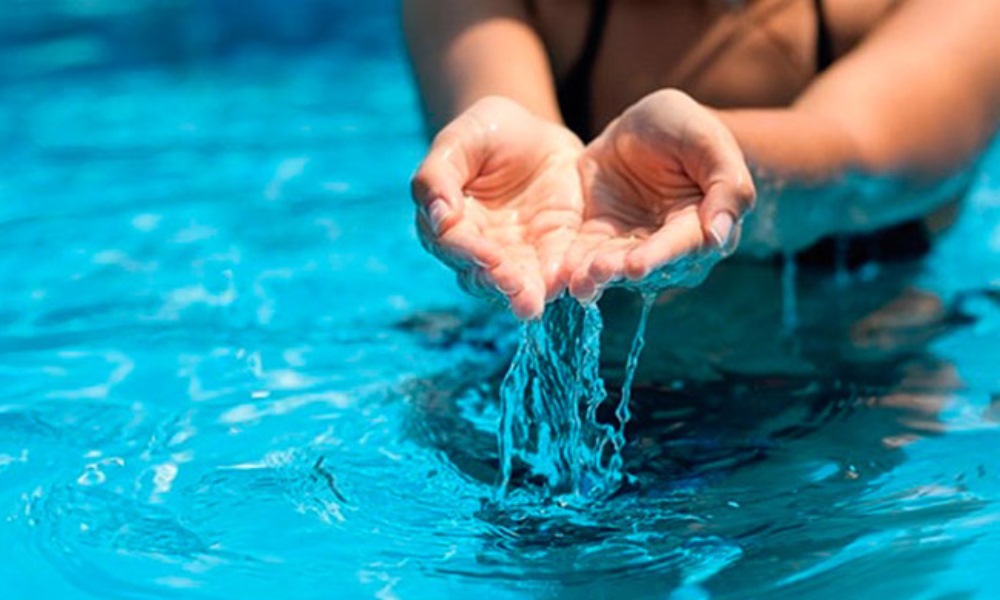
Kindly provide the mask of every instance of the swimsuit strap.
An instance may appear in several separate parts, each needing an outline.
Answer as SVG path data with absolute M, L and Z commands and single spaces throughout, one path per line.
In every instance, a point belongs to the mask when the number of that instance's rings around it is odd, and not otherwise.
M 816 41 L 816 59 L 817 73 L 821 73 L 831 66 L 835 59 L 831 32 L 827 20 L 822 0 L 814 0 L 816 15 L 816 28 L 817 32 Z
M 564 121 L 569 128 L 587 142 L 593 136 L 590 127 L 592 108 L 592 88 L 593 72 L 604 34 L 610 6 L 610 0 L 592 0 L 590 20 L 581 54 L 557 89 L 558 102 L 563 114 Z
M 558 102 L 563 114 L 563 119 L 567 126 L 586 142 L 592 137 L 590 125 L 592 109 L 592 88 L 593 72 L 602 42 L 610 8 L 610 0 L 591 0 L 591 15 L 581 54 L 557 89 Z M 835 60 L 832 37 L 822 0 L 814 0 L 816 15 L 816 58 L 817 72 L 821 73 L 830 67 Z M 529 4 L 534 8 L 534 1 Z

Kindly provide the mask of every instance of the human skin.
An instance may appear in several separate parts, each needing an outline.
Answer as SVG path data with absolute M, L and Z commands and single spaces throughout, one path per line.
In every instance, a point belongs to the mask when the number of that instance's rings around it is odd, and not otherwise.
M 532 318 L 565 289 L 586 301 L 609 282 L 626 277 L 636 279 L 686 254 L 734 244 L 742 218 L 753 205 L 755 180 L 771 223 L 754 223 L 762 228 L 782 224 L 757 251 L 795 251 L 824 236 L 876 228 L 925 214 L 945 200 L 939 184 L 969 165 L 993 136 L 1000 118 L 1000 38 L 992 31 L 1000 19 L 1000 0 L 826 0 L 838 61 L 824 73 L 815 77 L 812 3 L 805 0 L 756 0 L 737 12 L 706 0 L 614 1 L 594 75 L 592 127 L 601 133 L 586 146 L 563 126 L 553 84 L 579 55 L 590 4 L 580 0 L 537 0 L 538 19 L 532 19 L 523 0 L 405 0 L 404 25 L 431 132 L 442 128 L 413 182 L 423 243 L 458 271 L 468 290 L 504 294 L 519 317 Z M 481 190 L 502 189 L 507 193 L 481 199 Z M 823 219 L 794 218 L 821 209 Z

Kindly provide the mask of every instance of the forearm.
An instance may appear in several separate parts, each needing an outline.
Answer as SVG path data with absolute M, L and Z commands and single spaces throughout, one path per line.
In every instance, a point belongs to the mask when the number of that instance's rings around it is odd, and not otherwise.
M 795 110 L 783 109 L 750 109 L 718 110 L 714 112 L 730 130 L 738 142 L 747 160 L 758 175 L 769 180 L 789 182 L 799 186 L 814 187 L 838 181 L 843 175 L 862 168 L 856 142 L 836 123 Z
M 815 81 L 786 109 L 717 112 L 734 134 L 754 170 L 759 192 L 758 208 L 744 239 L 759 252 L 764 241 L 770 250 L 795 250 L 826 235 L 870 230 L 925 214 L 960 193 L 962 184 L 1000 124 L 1000 39 L 992 30 L 1000 15 L 1000 2 L 908 0 L 864 42 Z
M 404 31 L 421 96 L 428 126 L 433 133 L 481 98 L 493 95 L 506 96 L 538 116 L 557 122 L 561 120 L 547 57 L 542 42 L 530 24 L 522 0 L 403 0 Z
M 794 109 L 720 111 L 716 113 L 735 135 L 753 172 L 758 192 L 757 208 L 745 224 L 742 246 L 744 252 L 757 255 L 798 251 L 826 236 L 870 231 L 899 222 L 924 216 L 959 194 L 980 150 L 952 157 L 949 163 L 930 168 L 901 164 L 895 168 L 873 163 L 866 155 L 863 145 L 838 123 Z

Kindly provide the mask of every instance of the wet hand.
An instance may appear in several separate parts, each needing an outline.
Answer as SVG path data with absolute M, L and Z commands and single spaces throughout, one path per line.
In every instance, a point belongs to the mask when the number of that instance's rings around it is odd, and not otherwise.
M 541 315 L 545 304 L 563 292 L 563 261 L 581 223 L 583 204 L 577 162 L 584 145 L 568 129 L 537 117 L 511 100 L 495 97 L 482 99 L 450 123 L 437 136 L 412 182 L 412 195 L 418 207 L 417 228 L 424 247 L 456 271 L 462 288 L 477 295 L 505 298 L 518 318 L 527 319 Z
M 628 109 L 585 149 L 580 161 L 585 203 L 579 234 L 569 250 L 563 268 L 571 294 L 584 301 L 592 299 L 609 283 L 626 278 L 636 282 L 680 259 L 713 250 L 725 256 L 737 245 L 741 219 L 754 203 L 755 191 L 742 152 L 726 126 L 711 112 L 680 91 L 668 90 L 651 94 Z

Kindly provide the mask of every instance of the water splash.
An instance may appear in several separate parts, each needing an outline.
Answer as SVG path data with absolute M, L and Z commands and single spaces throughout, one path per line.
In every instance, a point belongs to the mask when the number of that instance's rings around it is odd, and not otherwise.
M 620 398 L 611 423 L 603 422 L 598 414 L 608 397 L 604 382 L 600 375 L 600 340 L 603 323 L 597 304 L 582 305 L 572 298 L 562 298 L 547 308 L 542 319 L 523 324 L 521 341 L 500 389 L 501 404 L 500 454 L 501 460 L 501 496 L 506 499 L 534 490 L 542 499 L 557 498 L 562 504 L 575 505 L 607 497 L 619 488 L 626 477 L 621 454 L 625 444 L 625 427 L 630 417 L 629 406 L 632 385 L 645 341 L 645 328 L 656 294 L 645 290 L 642 310 L 628 357 Z
M 558 496 L 588 500 L 604 496 L 616 489 L 621 478 L 620 472 L 613 471 L 603 452 L 614 429 L 597 422 L 597 411 L 607 396 L 599 371 L 600 339 L 603 323 L 597 305 L 584 306 L 570 298 L 563 298 L 550 305 L 541 319 L 523 324 L 521 341 L 500 390 L 501 406 L 500 454 L 501 458 L 501 493 L 505 496 L 529 485 L 540 489 L 543 496 Z
M 584 504 L 610 496 L 627 479 L 622 459 L 632 386 L 645 340 L 645 331 L 649 313 L 659 291 L 672 287 L 690 287 L 700 284 L 722 257 L 718 252 L 709 251 L 686 256 L 650 274 L 639 282 L 618 281 L 615 285 L 636 291 L 643 298 L 642 309 L 627 360 L 620 398 L 611 422 L 602 421 L 598 413 L 608 397 L 600 372 L 600 345 L 603 322 L 596 302 L 584 306 L 571 297 L 562 297 L 547 307 L 541 319 L 523 324 L 520 343 L 500 389 L 501 411 L 499 446 L 501 469 L 500 500 L 509 500 L 527 494 L 528 499 L 555 499 L 566 505 Z

